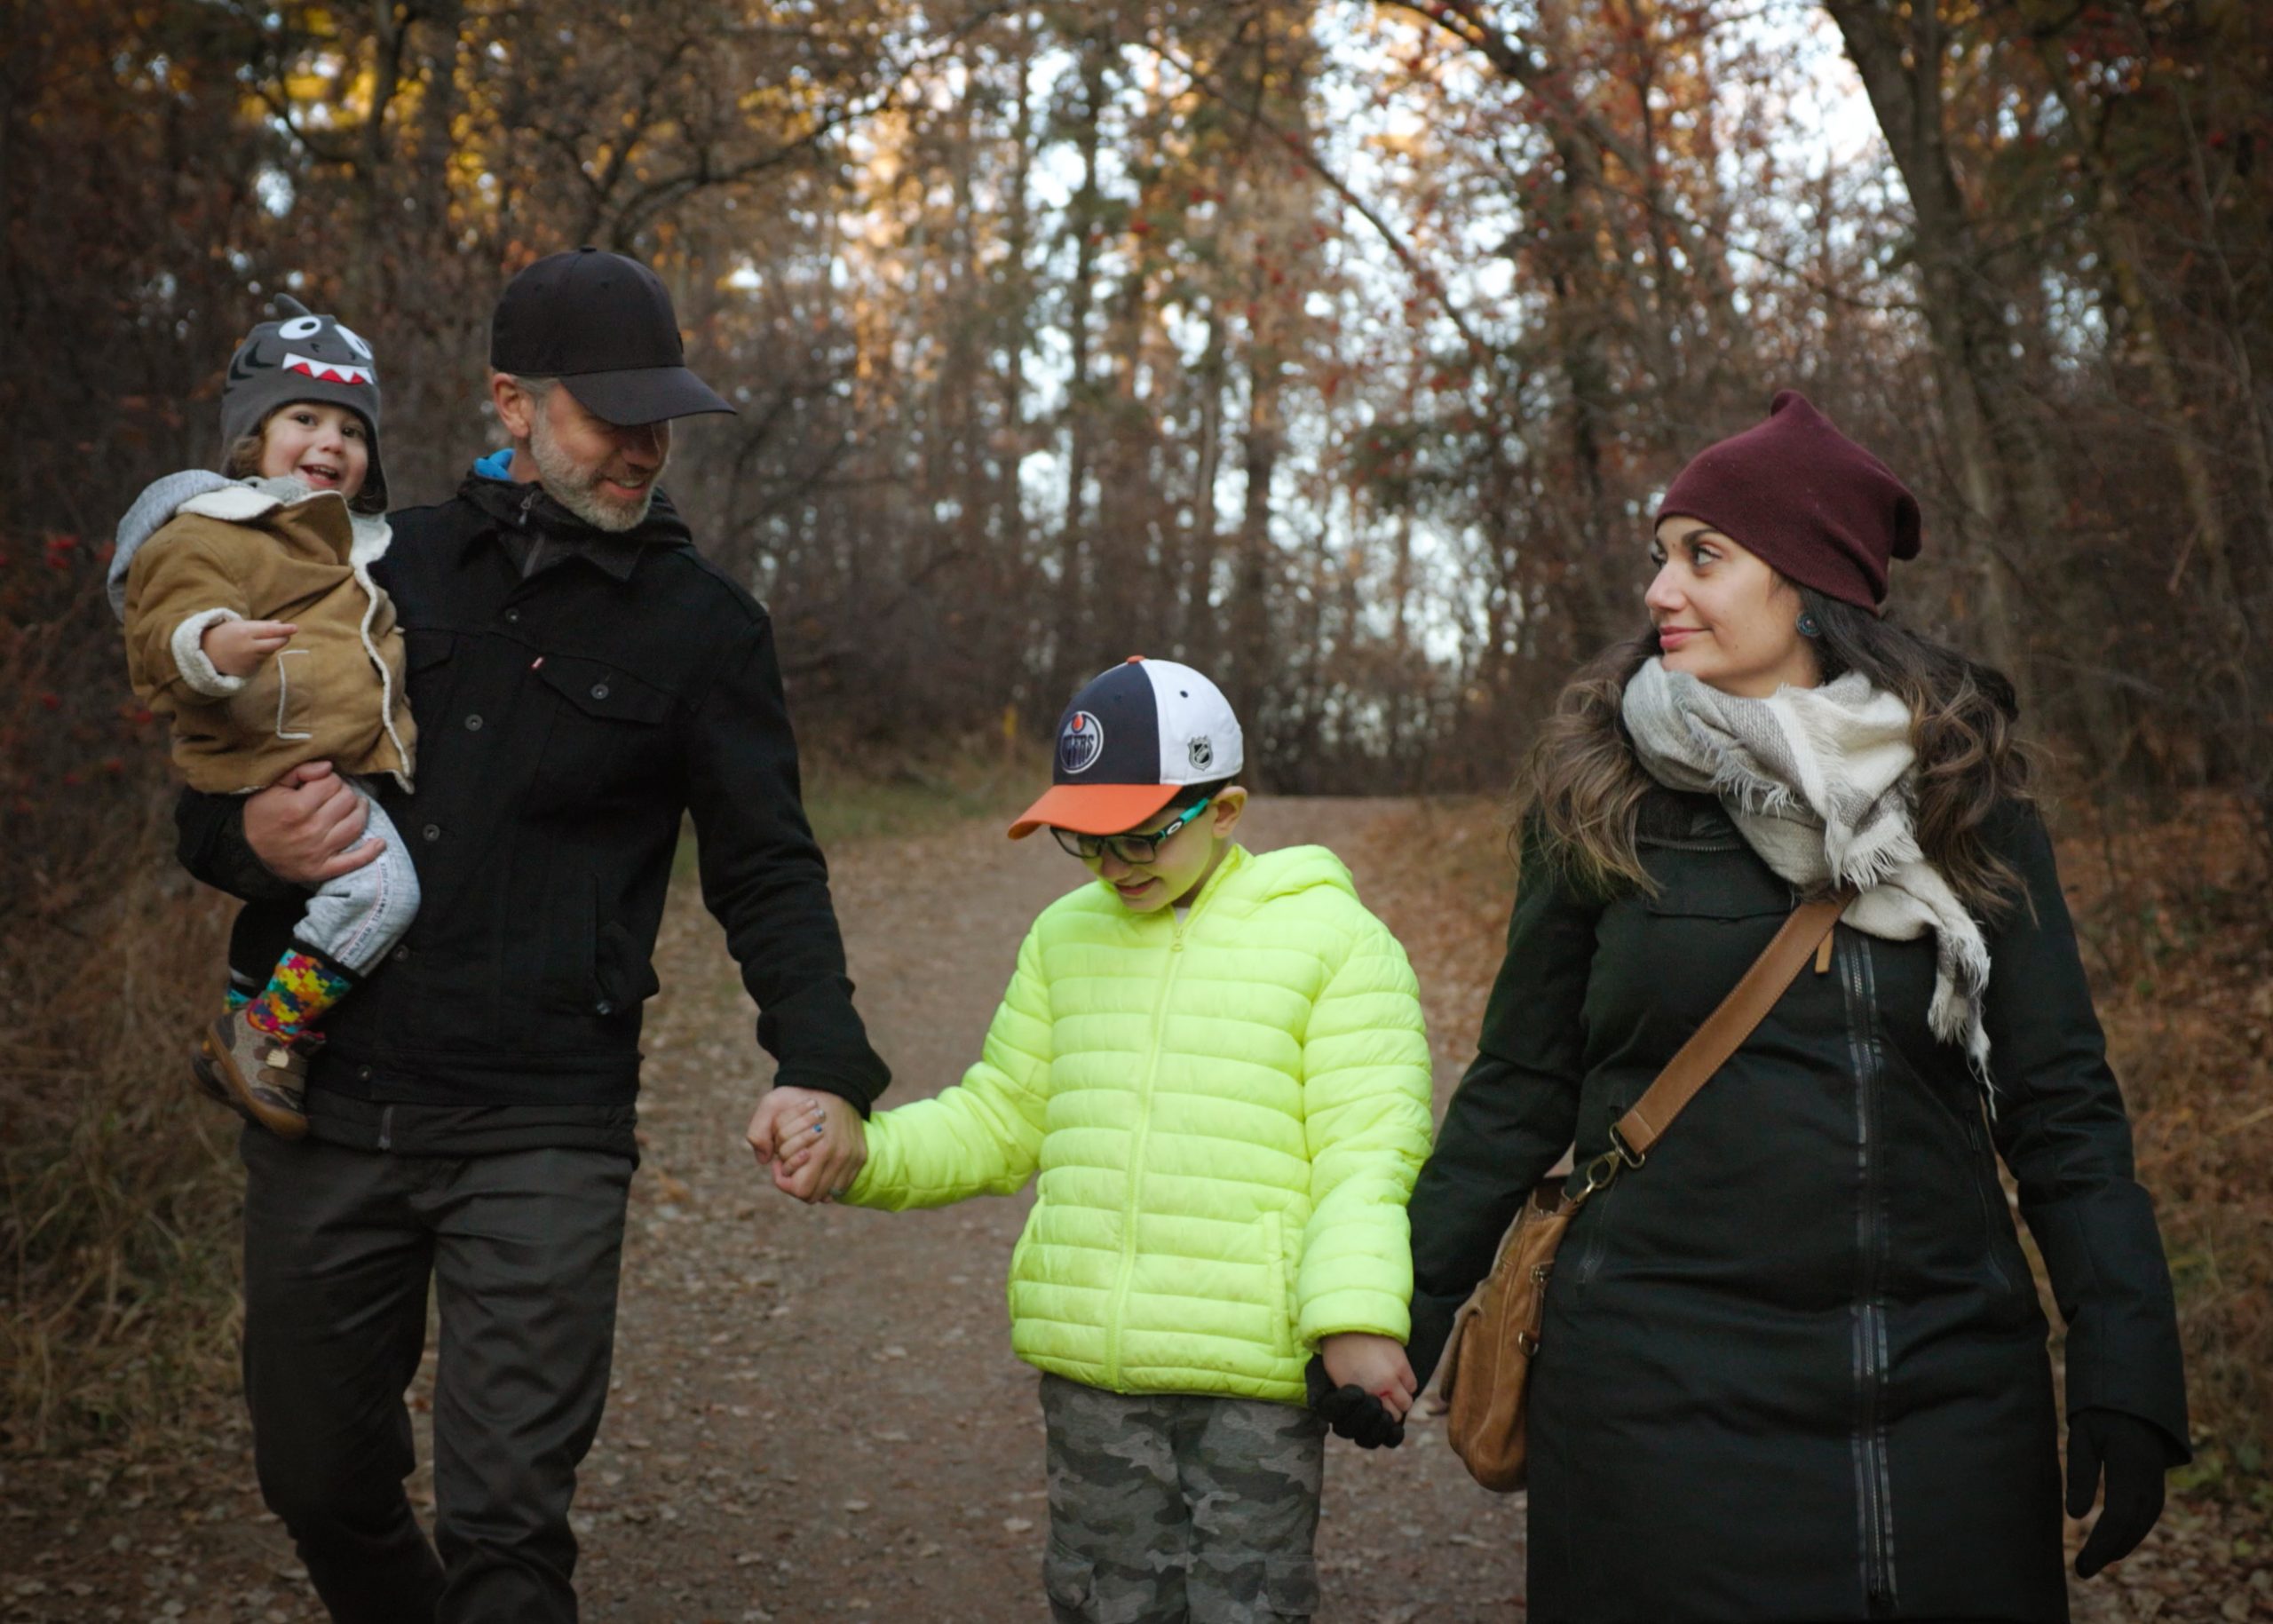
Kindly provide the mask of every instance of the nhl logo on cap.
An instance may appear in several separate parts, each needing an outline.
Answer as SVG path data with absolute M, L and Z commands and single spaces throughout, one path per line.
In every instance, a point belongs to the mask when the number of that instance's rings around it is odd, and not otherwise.
M 1104 728 L 1097 717 L 1087 709 L 1076 709 L 1065 719 L 1059 735 L 1057 755 L 1060 770 L 1069 775 L 1081 774 L 1095 765 L 1104 749 Z

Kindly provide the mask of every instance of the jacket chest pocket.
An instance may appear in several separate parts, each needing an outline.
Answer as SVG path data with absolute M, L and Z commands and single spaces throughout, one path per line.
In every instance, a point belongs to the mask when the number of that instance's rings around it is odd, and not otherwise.
M 1793 906 L 1791 888 L 1746 848 L 1679 849 L 1643 845 L 1643 860 L 1657 887 L 1655 892 L 1620 898 L 1605 909 L 1597 926 L 1598 947 L 1588 986 L 1586 1018 L 1596 1034 L 1635 1034 L 1641 1049 L 1662 1063 L 1711 1012 L 1760 951 Z
M 600 801 L 652 794 L 653 781 L 668 769 L 668 725 L 674 704 L 669 693 L 614 665 L 574 656 L 547 655 L 533 668 L 542 688 L 547 728 L 536 779 L 540 793 L 566 803 Z
M 1644 899 L 1646 913 L 1662 918 L 1726 921 L 1788 914 L 1796 901 L 1791 886 L 1746 848 L 1721 850 L 1645 851 L 1645 865 L 1660 886 L 1658 894 Z
M 448 631 L 416 628 L 404 630 L 403 691 L 415 717 L 423 721 L 442 717 L 448 712 L 455 636 Z

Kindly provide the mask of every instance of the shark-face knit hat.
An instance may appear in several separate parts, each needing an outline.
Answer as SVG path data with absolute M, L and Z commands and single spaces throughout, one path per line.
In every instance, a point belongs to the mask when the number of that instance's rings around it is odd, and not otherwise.
M 257 432 L 271 414 L 283 406 L 303 400 L 345 406 L 362 418 L 368 438 L 368 471 L 356 506 L 384 509 L 387 493 L 380 453 L 380 387 L 371 345 L 332 316 L 314 314 L 290 296 L 278 295 L 273 303 L 287 313 L 281 319 L 256 325 L 231 358 L 221 399 L 222 456 L 242 438 Z

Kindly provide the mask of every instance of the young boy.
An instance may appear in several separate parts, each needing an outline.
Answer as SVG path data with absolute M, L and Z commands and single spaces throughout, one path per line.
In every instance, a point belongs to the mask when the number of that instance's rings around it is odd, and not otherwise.
M 404 689 L 404 641 L 391 602 L 370 574 L 390 543 L 378 437 L 380 386 L 371 347 L 351 329 L 281 295 L 285 318 L 257 325 L 232 356 L 221 400 L 223 472 L 180 472 L 150 485 L 120 523 L 107 586 L 124 630 L 130 677 L 139 699 L 171 725 L 173 757 L 191 788 L 216 794 L 251 793 L 319 760 L 360 780 L 388 773 L 409 788 L 416 741 Z M 397 943 L 418 909 L 420 887 L 409 854 L 375 798 L 365 793 L 366 836 L 381 843 L 376 858 L 316 889 L 285 953 L 271 963 L 233 963 L 227 1008 L 202 1031 L 191 1068 L 201 1087 L 250 1120 L 289 1139 L 306 1134 L 303 1082 L 313 1024 Z
M 892 1210 L 1015 1192 L 1039 1172 L 1038 1200 L 1010 1266 L 1013 1351 L 1042 1371 L 1051 1528 L 1044 1580 L 1056 1620 L 1237 1620 L 1311 1614 L 1325 1424 L 1305 1406 L 1305 1363 L 1319 1350 L 1328 1385 L 1361 1390 L 1400 1418 L 1409 1405 L 1407 1196 L 1430 1144 L 1430 1058 L 1414 975 L 1396 939 L 1359 903 L 1343 863 L 1315 845 L 1255 856 L 1232 842 L 1244 806 L 1242 731 L 1220 691 L 1195 669 L 1162 661 L 1130 660 L 1078 693 L 1060 721 L 1053 787 L 1010 828 L 1013 839 L 1046 826 L 1097 879 L 1044 910 L 1027 935 L 978 1064 L 939 1097 L 878 1115 L 866 1125 L 867 1161 L 844 1199 Z M 838 1193 L 803 1188 L 813 1125 L 802 1123 L 774 1153 L 775 1182 L 808 1200 Z

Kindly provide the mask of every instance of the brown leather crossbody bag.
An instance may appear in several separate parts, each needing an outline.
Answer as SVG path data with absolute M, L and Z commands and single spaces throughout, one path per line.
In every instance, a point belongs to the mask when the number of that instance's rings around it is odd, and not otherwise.
M 1526 1464 L 1526 1412 L 1531 1362 L 1540 1350 L 1545 1295 L 1557 1249 L 1575 1213 L 1627 1168 L 1639 1168 L 1670 1123 L 1759 1025 L 1813 954 L 1818 974 L 1828 970 L 1833 928 L 1856 893 L 1846 891 L 1798 907 L 1729 994 L 1673 1057 L 1638 1102 L 1609 1130 L 1612 1148 L 1588 1164 L 1580 1190 L 1572 1194 L 1564 1176 L 1544 1179 L 1531 1191 L 1501 1247 L 1493 1271 L 1457 1316 L 1438 1382 L 1439 1402 L 1447 1408 L 1447 1438 L 1473 1477 L 1486 1488 L 1507 1493 L 1524 1487 Z

